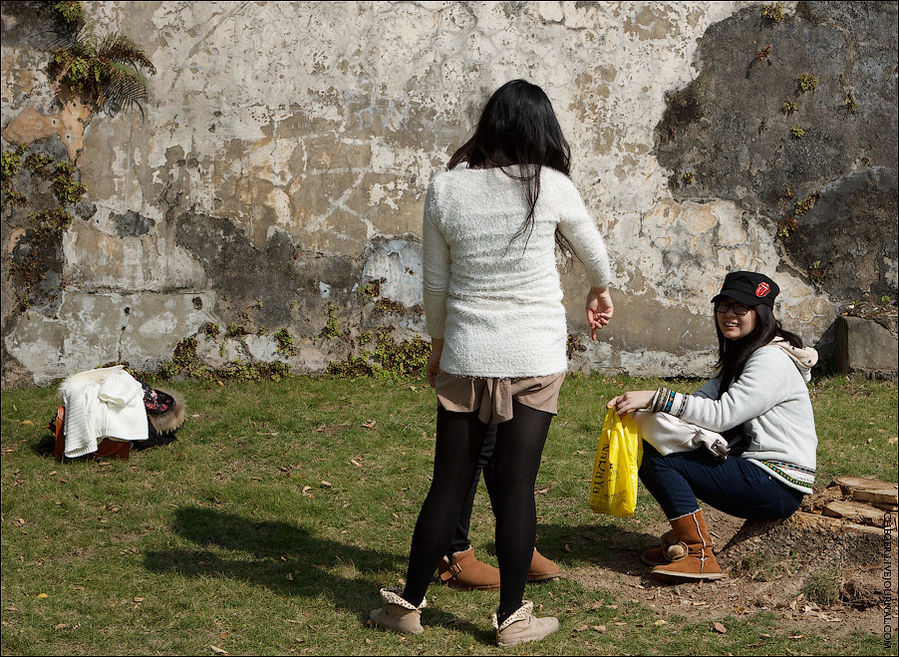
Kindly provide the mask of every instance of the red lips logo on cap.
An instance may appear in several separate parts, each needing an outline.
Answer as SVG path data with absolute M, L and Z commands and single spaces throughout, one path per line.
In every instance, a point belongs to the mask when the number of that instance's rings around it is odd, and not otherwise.
M 765 282 L 761 282 L 757 287 L 755 293 L 757 297 L 763 297 L 767 295 L 770 291 L 770 286 Z

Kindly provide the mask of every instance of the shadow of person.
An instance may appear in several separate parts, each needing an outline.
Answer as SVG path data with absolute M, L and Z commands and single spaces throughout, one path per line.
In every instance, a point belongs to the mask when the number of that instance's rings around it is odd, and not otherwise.
M 563 561 L 568 568 L 572 567 L 594 565 L 627 575 L 643 575 L 646 567 L 639 558 L 643 551 L 660 543 L 658 535 L 639 531 L 632 531 L 613 524 L 594 524 L 577 526 L 554 524 L 539 524 L 538 529 L 538 549 L 549 557 Z
M 362 624 L 369 623 L 369 611 L 380 602 L 376 592 L 383 584 L 381 570 L 404 571 L 406 556 L 381 552 L 320 537 L 301 526 L 285 522 L 261 521 L 229 513 L 193 506 L 176 509 L 172 529 L 179 535 L 197 545 L 198 549 L 171 549 L 145 552 L 144 567 L 155 573 L 174 573 L 190 577 L 211 577 L 242 580 L 286 596 L 316 596 L 325 593 L 337 607 L 354 613 Z M 428 609 L 429 623 L 451 626 L 483 639 L 483 630 L 442 611 Z M 230 557 L 226 552 L 246 552 L 252 559 Z M 358 572 L 362 576 L 345 576 L 342 572 Z

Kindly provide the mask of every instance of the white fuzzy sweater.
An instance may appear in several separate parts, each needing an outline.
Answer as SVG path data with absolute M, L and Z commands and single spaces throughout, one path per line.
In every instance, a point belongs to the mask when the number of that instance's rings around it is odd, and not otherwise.
M 428 332 L 432 338 L 445 338 L 440 368 L 450 374 L 488 378 L 513 378 L 550 375 L 568 371 L 566 349 L 567 329 L 559 275 L 556 265 L 554 233 L 558 227 L 585 266 L 589 286 L 606 287 L 610 280 L 610 267 L 605 244 L 572 181 L 560 172 L 543 167 L 540 194 L 535 210 L 533 231 L 512 239 L 525 220 L 529 209 L 520 183 L 497 168 L 472 169 L 462 166 L 435 176 L 428 189 L 423 222 L 424 303 Z

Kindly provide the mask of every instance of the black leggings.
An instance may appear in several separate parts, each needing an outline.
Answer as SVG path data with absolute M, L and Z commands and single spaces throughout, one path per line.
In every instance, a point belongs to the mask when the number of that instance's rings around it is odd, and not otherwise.
M 496 519 L 496 551 L 501 574 L 500 603 L 498 613 L 500 622 L 520 607 L 536 538 L 536 515 L 534 488 L 543 448 L 553 415 L 513 401 L 513 419 L 499 424 L 492 466 L 496 484 L 493 502 Z M 433 480 L 417 521 L 413 536 L 403 598 L 416 606 L 420 604 L 438 565 L 452 539 L 461 508 L 472 481 L 488 426 L 478 420 L 477 413 L 454 413 L 438 407 L 437 432 Z

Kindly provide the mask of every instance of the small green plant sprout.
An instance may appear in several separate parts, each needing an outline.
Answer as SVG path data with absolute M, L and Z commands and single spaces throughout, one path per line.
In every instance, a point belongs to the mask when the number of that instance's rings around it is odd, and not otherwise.
M 802 127 L 796 126 L 792 126 L 790 129 L 790 133 L 793 139 L 801 139 L 805 135 L 805 131 Z
M 777 23 L 781 22 L 784 18 L 783 7 L 781 3 L 773 3 L 764 5 L 762 16 L 772 22 Z
M 808 212 L 814 205 L 818 197 L 818 194 L 813 194 L 800 201 L 795 202 L 794 215 L 800 216 Z
M 682 178 L 684 185 L 692 185 L 695 180 L 695 176 L 693 172 L 684 172 Z
M 369 300 L 373 300 L 380 295 L 381 285 L 387 280 L 384 278 L 380 278 L 361 285 L 358 289 L 360 295 Z
M 49 156 L 44 154 L 32 153 L 25 159 L 24 166 L 34 173 L 40 173 L 54 160 Z
M 231 322 L 227 328 L 225 335 L 228 338 L 235 338 L 244 335 L 246 332 L 243 326 L 240 325 L 235 322 Z
M 777 234 L 779 238 L 786 239 L 797 229 L 797 223 L 794 215 L 789 215 L 781 219 L 778 225 L 778 230 Z
M 339 336 L 339 331 L 337 313 L 338 308 L 333 302 L 329 302 L 328 305 L 326 325 L 322 331 L 322 336 L 329 340 Z
M 880 303 L 883 304 L 890 304 L 891 302 L 891 298 L 887 295 L 882 295 L 880 299 Z
M 294 348 L 293 338 L 286 328 L 282 328 L 273 335 L 278 345 L 276 351 L 280 353 L 289 354 L 293 352 Z
M 848 113 L 853 114 L 857 112 L 859 107 L 853 95 L 851 90 L 847 90 L 844 99 L 844 105 L 847 109 Z
M 791 187 L 787 185 L 785 185 L 782 191 L 779 196 L 783 200 L 788 200 L 793 199 L 795 195 Z
M 21 155 L 23 155 L 25 150 L 25 146 L 21 146 L 14 150 L 4 151 L 0 157 L 0 176 L 4 182 L 15 176 L 21 166 Z
M 799 107 L 797 103 L 791 98 L 787 98 L 782 106 L 782 112 L 787 115 L 790 115 L 797 111 Z
M 205 325 L 203 330 L 208 338 L 212 339 L 216 338 L 219 334 L 220 328 L 218 324 L 211 322 L 205 323 Z
M 797 82 L 799 91 L 803 93 L 813 91 L 817 88 L 818 80 L 816 76 L 807 74 L 798 75 Z
M 75 166 L 67 162 L 63 161 L 57 164 L 53 181 L 54 192 L 61 203 L 76 203 L 86 192 L 85 187 L 78 182 L 74 176 L 77 170 Z

